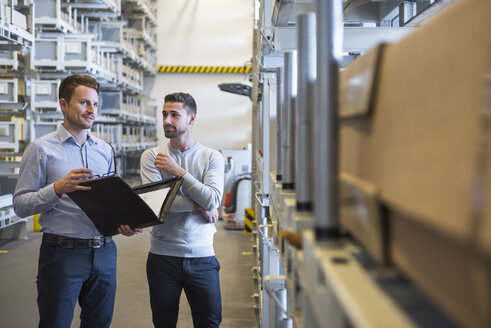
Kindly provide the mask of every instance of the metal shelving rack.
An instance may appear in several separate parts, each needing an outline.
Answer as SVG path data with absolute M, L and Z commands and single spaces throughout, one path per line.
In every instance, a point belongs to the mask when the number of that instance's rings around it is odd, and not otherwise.
M 13 193 L 24 147 L 33 139 L 56 130 L 64 119 L 59 108 L 57 94 L 61 80 L 71 74 L 88 74 L 96 78 L 101 85 L 100 98 L 100 111 L 91 133 L 111 143 L 116 150 L 118 175 L 138 174 L 138 161 L 141 151 L 156 144 L 156 122 L 157 108 L 152 99 L 143 95 L 145 79 L 156 74 L 156 0 L 77 0 L 73 1 L 57 0 L 0 0 L 0 156 L 2 160 L 0 167 L 0 195 Z M 122 8 L 131 9 L 123 12 Z
M 25 69 L 29 69 L 25 59 L 34 46 L 34 21 L 33 17 L 34 5 L 32 1 L 17 1 L 11 0 L 7 1 L 1 0 L 0 5 L 0 156 L 1 160 L 0 169 L 0 196 L 0 227 L 0 239 L 16 237 L 25 238 L 26 234 L 26 219 L 20 219 L 13 212 L 10 190 L 15 183 L 16 173 L 20 165 L 20 157 L 26 144 L 26 119 L 29 115 L 30 107 L 30 101 L 29 97 L 30 85 L 27 81 Z
M 36 78 L 31 80 L 34 97 L 47 100 L 35 105 L 35 122 L 44 125 L 51 121 L 53 129 L 62 118 L 56 100 L 55 94 L 51 94 L 46 90 L 56 91 L 55 83 L 59 83 L 64 76 L 74 73 L 87 73 L 97 79 L 101 84 L 101 103 L 99 116 L 92 130 L 93 134 L 113 144 L 118 158 L 118 173 L 124 176 L 137 170 L 131 157 L 138 156 L 139 152 L 149 146 L 156 144 L 155 134 L 156 107 L 149 101 L 140 101 L 140 94 L 143 89 L 144 77 L 156 74 L 155 59 L 156 45 L 143 42 L 143 37 L 137 30 L 128 26 L 128 19 L 132 16 L 122 15 L 122 8 L 134 2 L 115 0 L 100 0 L 67 2 L 60 0 L 43 0 L 47 9 L 36 15 L 36 25 L 37 35 L 34 50 L 31 54 L 31 68 Z M 144 4 L 154 21 L 154 13 L 148 8 L 155 5 L 153 0 Z M 154 34 L 154 25 L 148 28 Z

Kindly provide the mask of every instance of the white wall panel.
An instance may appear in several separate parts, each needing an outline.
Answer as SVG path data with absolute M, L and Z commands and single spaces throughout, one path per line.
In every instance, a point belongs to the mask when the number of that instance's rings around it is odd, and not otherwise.
M 157 38 L 158 44 L 157 65 L 194 65 L 217 66 L 242 66 L 252 58 L 253 2 L 249 0 L 209 0 L 205 1 L 193 0 L 184 1 L 160 0 L 158 4 L 158 17 Z M 234 74 L 157 74 L 153 82 L 151 97 L 155 99 L 159 107 L 158 114 L 163 103 L 163 99 L 166 94 L 179 91 L 188 92 L 195 97 L 198 107 L 198 117 L 193 131 L 195 138 L 203 144 L 217 149 L 228 148 L 244 148 L 251 142 L 251 129 L 252 103 L 248 97 L 227 93 L 219 90 L 218 83 L 238 83 L 251 85 L 246 75 Z M 162 129 L 161 116 L 158 116 L 157 131 L 159 143 L 166 142 Z

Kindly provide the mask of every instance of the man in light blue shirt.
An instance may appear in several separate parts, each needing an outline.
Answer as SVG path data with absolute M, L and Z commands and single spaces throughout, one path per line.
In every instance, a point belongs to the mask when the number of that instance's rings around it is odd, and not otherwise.
M 63 80 L 59 89 L 59 103 L 64 116 L 63 124 L 54 132 L 41 137 L 33 141 L 25 148 L 13 200 L 15 213 L 21 217 L 41 213 L 39 221 L 43 228 L 43 239 L 40 251 L 37 281 L 38 303 L 40 318 L 39 327 L 70 327 L 77 298 L 81 307 L 81 327 L 109 327 L 112 319 L 116 287 L 116 246 L 110 237 L 102 236 L 88 217 L 67 195 L 70 191 L 90 189 L 79 184 L 95 177 L 114 173 L 114 155 L 110 145 L 90 134 L 90 130 L 97 114 L 99 83 L 91 77 L 82 75 L 72 75 Z

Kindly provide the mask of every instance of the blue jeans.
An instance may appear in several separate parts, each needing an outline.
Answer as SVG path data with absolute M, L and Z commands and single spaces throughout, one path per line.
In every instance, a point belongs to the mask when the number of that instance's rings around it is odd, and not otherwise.
M 222 318 L 221 313 L 221 300 L 219 274 L 220 265 L 215 256 L 196 258 L 185 258 L 157 255 L 150 252 L 147 261 L 147 275 L 149 286 L 153 323 L 156 328 L 174 328 L 177 324 L 181 291 L 184 290 L 191 309 L 194 327 L 201 327 L 206 328 L 219 327 Z
M 39 327 L 60 328 L 70 328 L 73 317 L 75 304 L 78 298 L 81 309 L 81 327 L 91 327 L 98 328 L 109 327 L 112 319 L 116 289 L 116 262 L 117 254 L 116 245 L 112 241 L 99 248 L 63 248 L 57 245 L 42 243 L 40 251 L 37 281 L 38 297 L 38 305 L 40 317 Z

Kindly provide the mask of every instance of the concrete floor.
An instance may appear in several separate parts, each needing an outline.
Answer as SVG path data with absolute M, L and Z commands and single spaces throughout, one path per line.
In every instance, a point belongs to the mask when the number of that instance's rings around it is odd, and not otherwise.
M 24 328 L 37 327 L 38 317 L 36 301 L 36 284 L 37 264 L 42 233 L 29 231 L 27 240 L 17 240 L 6 242 L 0 242 L 0 326 L 7 328 Z M 215 249 L 216 255 L 221 264 L 220 276 L 221 280 L 222 304 L 222 314 L 223 318 L 221 327 L 228 328 L 234 328 L 255 327 L 254 312 L 252 299 L 253 287 L 251 272 L 252 263 L 251 240 L 249 235 L 245 235 L 240 231 L 230 231 L 223 228 L 223 221 L 218 221 L 217 226 L 217 232 L 215 236 Z M 149 245 L 149 227 L 142 234 L 132 237 L 114 236 L 118 249 L 118 284 L 113 322 L 111 326 L 116 328 L 137 327 L 141 328 L 152 327 L 151 316 L 145 268 Z M 192 320 L 188 304 L 183 293 L 179 318 L 178 326 L 183 328 L 192 327 Z M 72 327 L 79 327 L 79 310 L 77 306 Z

